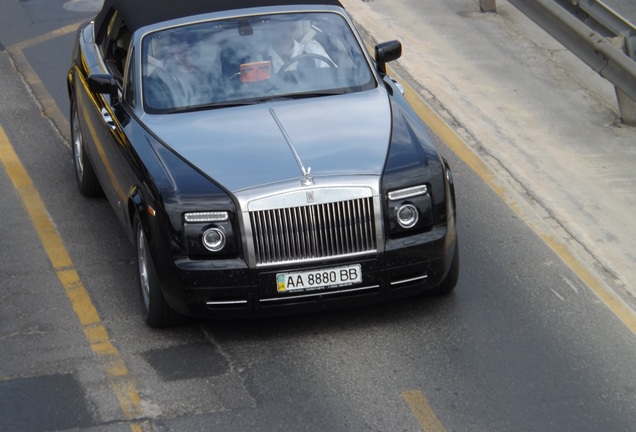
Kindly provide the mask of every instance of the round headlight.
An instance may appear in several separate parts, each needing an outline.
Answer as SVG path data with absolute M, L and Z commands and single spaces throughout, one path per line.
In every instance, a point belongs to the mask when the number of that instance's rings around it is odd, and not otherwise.
M 226 237 L 224 233 L 221 229 L 217 228 L 210 228 L 203 233 L 202 240 L 205 247 L 209 250 L 213 252 L 217 252 L 223 249 L 225 245 L 226 241 Z
M 397 211 L 397 221 L 401 227 L 407 229 L 413 227 L 417 222 L 419 217 L 418 210 L 416 206 L 412 204 L 404 204 L 399 207 Z

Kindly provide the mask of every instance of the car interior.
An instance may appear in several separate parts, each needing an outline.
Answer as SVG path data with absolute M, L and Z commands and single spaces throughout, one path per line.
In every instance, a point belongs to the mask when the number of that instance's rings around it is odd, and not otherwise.
M 156 32 L 146 36 L 142 44 L 142 70 L 144 82 L 144 104 L 150 111 L 192 107 L 201 105 L 339 89 L 354 90 L 372 81 L 372 74 L 352 35 L 339 30 L 331 31 L 334 24 L 330 21 L 317 19 L 306 14 L 288 14 L 282 18 L 266 16 L 247 20 L 233 20 L 200 23 Z M 273 49 L 274 41 L 282 37 L 293 38 L 294 54 L 284 59 L 278 57 Z

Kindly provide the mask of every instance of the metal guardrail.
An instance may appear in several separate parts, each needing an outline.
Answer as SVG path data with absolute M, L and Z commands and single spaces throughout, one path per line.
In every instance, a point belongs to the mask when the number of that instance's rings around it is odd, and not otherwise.
M 582 11 L 601 25 L 617 38 L 622 38 L 624 46 L 625 52 L 632 60 L 636 61 L 636 26 L 625 19 L 618 13 L 601 1 L 595 0 L 569 0 Z
M 508 1 L 535 22 L 594 70 L 613 84 L 616 89 L 618 103 L 623 123 L 636 127 L 636 62 L 604 36 L 593 30 L 553 0 L 510 0 Z M 633 27 L 609 8 L 600 6 L 602 2 L 591 0 L 570 0 L 570 3 L 582 5 L 590 11 L 585 13 L 596 15 L 595 20 L 606 26 L 613 26 L 609 30 L 613 33 L 616 29 L 620 35 L 627 36 L 630 40 L 626 42 L 629 51 L 633 41 L 631 32 Z M 480 5 L 484 11 L 483 4 L 484 0 L 480 0 Z

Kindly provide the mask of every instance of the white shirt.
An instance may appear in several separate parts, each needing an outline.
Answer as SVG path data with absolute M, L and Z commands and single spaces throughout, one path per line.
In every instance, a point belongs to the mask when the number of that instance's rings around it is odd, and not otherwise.
M 308 43 L 304 46 L 295 40 L 293 40 L 293 44 L 289 60 L 302 54 L 316 54 L 331 60 L 325 50 L 317 41 L 313 40 Z M 277 72 L 286 63 L 275 50 L 274 50 L 271 45 L 268 48 L 268 54 L 271 59 L 274 72 Z M 314 59 L 315 65 L 319 68 L 330 67 L 330 64 L 324 61 L 318 59 Z M 287 70 L 294 70 L 297 66 L 293 63 Z

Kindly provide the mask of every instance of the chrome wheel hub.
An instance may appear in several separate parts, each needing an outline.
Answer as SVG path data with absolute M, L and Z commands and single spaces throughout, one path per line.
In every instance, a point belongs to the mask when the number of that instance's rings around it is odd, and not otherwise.
M 79 179 L 82 179 L 84 170 L 83 165 L 82 159 L 83 145 L 83 141 L 81 131 L 79 127 L 78 114 L 76 108 L 73 112 L 72 125 L 72 136 L 73 154 L 74 156 L 77 175 Z
M 144 231 L 139 226 L 137 237 L 137 250 L 141 290 L 142 296 L 146 310 L 149 310 L 150 298 L 150 289 L 148 271 L 148 254 L 146 246 Z

